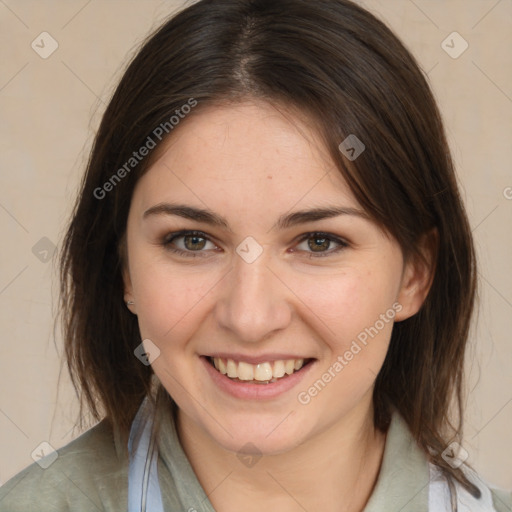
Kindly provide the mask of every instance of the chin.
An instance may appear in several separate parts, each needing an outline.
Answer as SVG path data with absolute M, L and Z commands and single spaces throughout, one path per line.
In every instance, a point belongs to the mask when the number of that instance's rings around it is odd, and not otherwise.
M 307 432 L 303 421 L 297 421 L 293 413 L 288 416 L 285 414 L 278 417 L 272 416 L 261 418 L 250 417 L 237 419 L 224 425 L 225 430 L 216 425 L 211 429 L 212 425 L 208 425 L 207 430 L 216 443 L 226 450 L 237 453 L 250 453 L 254 455 L 276 455 L 290 451 L 307 440 Z M 227 434 L 226 429 L 231 435 Z

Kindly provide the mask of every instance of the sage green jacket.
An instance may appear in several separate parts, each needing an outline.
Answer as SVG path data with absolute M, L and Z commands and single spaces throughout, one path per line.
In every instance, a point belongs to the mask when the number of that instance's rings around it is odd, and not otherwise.
M 19 473 L 0 488 L 0 512 L 45 512 L 90 511 L 127 512 L 128 460 L 125 445 L 106 423 L 102 421 L 79 437 L 57 451 L 58 457 L 46 470 L 34 463 Z M 395 411 L 388 431 L 381 469 L 373 492 L 363 512 L 428 512 L 429 467 L 425 454 L 414 441 L 403 419 Z M 196 476 L 180 444 L 171 413 L 163 416 L 159 438 L 160 454 L 158 462 L 158 473 L 165 512 L 215 512 Z M 510 492 L 491 489 L 495 509 L 499 512 L 512 512 L 512 496 Z

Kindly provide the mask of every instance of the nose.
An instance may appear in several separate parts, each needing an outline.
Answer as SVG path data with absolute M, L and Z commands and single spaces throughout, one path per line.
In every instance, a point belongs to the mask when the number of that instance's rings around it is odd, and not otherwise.
M 292 315 L 291 310 L 291 303 L 288 299 L 289 290 L 277 276 L 276 270 L 272 269 L 265 252 L 254 262 L 248 263 L 236 255 L 234 262 L 234 267 L 229 273 L 222 289 L 222 293 L 217 302 L 215 310 L 217 323 L 224 329 L 230 331 L 235 339 L 242 342 L 259 342 L 269 337 L 274 333 L 287 327 L 290 323 Z

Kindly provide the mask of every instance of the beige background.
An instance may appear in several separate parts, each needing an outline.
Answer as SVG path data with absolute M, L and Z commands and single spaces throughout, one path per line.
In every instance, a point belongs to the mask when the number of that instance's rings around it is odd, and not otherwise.
M 61 345 L 58 335 L 55 342 L 52 329 L 57 293 L 54 263 L 41 261 L 52 244 L 60 245 L 65 224 L 100 115 L 128 57 L 151 28 L 184 3 L 180 0 L 163 2 L 154 0 L 130 1 L 97 0 L 83 1 L 0 0 L 0 134 L 0 323 L 2 335 L 0 359 L 0 484 L 33 461 L 30 454 L 44 440 L 57 449 L 81 433 L 73 428 L 77 413 L 77 402 L 64 369 L 58 388 Z M 512 271 L 512 143 L 512 0 L 367 0 L 364 5 L 388 23 L 415 54 L 428 75 L 444 115 L 478 249 L 480 262 L 481 299 L 478 322 L 473 332 L 468 384 L 471 391 L 467 404 L 465 450 L 485 480 L 512 490 L 512 444 L 510 430 L 512 423 Z M 469 48 L 455 60 L 444 51 L 440 43 L 455 30 L 469 43 Z M 30 46 L 43 30 L 49 33 L 60 45 L 53 54 L 44 60 Z M 461 48 L 462 40 L 448 40 L 454 51 Z

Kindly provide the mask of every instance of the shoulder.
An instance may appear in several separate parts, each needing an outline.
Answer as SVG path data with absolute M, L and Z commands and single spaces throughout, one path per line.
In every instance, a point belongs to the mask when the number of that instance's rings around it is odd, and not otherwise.
M 465 463 L 461 467 L 467 478 L 471 481 L 479 488 L 482 494 L 479 500 L 475 500 L 465 489 L 461 488 L 459 489 L 463 498 L 462 503 L 465 504 L 470 503 L 474 499 L 473 506 L 469 508 L 472 510 L 479 510 L 482 503 L 486 503 L 485 510 L 492 510 L 496 512 L 512 512 L 512 492 L 503 490 L 491 485 L 480 475 L 472 468 L 468 467 Z
M 495 487 L 490 485 L 473 469 L 464 464 L 461 467 L 466 476 L 481 492 L 481 496 L 478 498 L 473 497 L 459 482 L 455 482 L 455 485 L 462 510 L 481 510 L 497 512 L 512 512 L 512 493 Z
M 45 469 L 35 462 L 13 477 L 0 488 L 0 512 L 12 512 L 32 510 L 36 509 L 41 512 L 61 512 L 75 510 L 107 511 L 127 510 L 127 488 L 128 462 L 127 455 L 117 449 L 113 431 L 107 422 L 104 420 L 68 444 L 57 450 L 57 458 Z M 52 454 L 47 459 L 50 463 Z
M 496 512 L 512 512 L 512 492 L 496 488 L 490 487 L 490 489 L 492 496 L 493 504 Z

